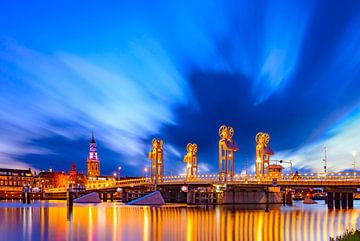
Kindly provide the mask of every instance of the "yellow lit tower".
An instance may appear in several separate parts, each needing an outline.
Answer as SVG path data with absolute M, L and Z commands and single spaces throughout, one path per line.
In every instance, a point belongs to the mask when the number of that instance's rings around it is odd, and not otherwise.
M 157 182 L 161 182 L 163 178 L 164 169 L 163 164 L 163 140 L 154 138 L 152 141 L 152 150 L 149 152 L 148 157 L 151 161 L 151 180 L 156 184 Z
M 87 160 L 87 175 L 93 177 L 101 176 L 100 175 L 100 160 L 98 156 L 97 151 L 96 143 L 94 137 L 94 133 L 92 133 L 92 137 L 90 143 L 89 152 Z
M 186 164 L 186 178 L 187 180 L 196 179 L 198 175 L 198 162 L 197 153 L 198 149 L 197 144 L 188 143 L 186 147 L 187 153 L 184 157 L 184 161 Z
M 219 180 L 222 181 L 227 181 L 229 174 L 230 176 L 230 180 L 232 180 L 234 175 L 234 152 L 238 151 L 238 147 L 232 139 L 232 138 L 234 134 L 234 129 L 225 125 L 222 125 L 219 129 L 218 133 L 219 133 L 220 138 L 219 143 Z
M 270 158 L 274 153 L 269 145 L 270 137 L 268 133 L 258 132 L 255 138 L 257 144 L 256 147 L 256 161 L 255 166 L 256 172 L 256 176 L 263 175 L 261 176 L 265 175 L 268 165 L 269 167 Z

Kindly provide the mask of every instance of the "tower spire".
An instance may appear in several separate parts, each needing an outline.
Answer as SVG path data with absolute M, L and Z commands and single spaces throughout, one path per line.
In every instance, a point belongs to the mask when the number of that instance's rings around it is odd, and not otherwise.
M 94 137 L 94 132 L 92 130 L 92 137 L 90 143 L 96 143 Z

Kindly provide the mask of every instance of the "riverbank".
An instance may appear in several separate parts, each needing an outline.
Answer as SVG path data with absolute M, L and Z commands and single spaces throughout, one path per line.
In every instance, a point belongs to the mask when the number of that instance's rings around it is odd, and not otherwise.
M 330 236 L 330 241 L 359 241 L 360 239 L 360 231 L 358 230 L 354 230 L 350 231 L 348 230 L 344 233 L 346 234 L 341 235 L 336 238 L 331 238 Z

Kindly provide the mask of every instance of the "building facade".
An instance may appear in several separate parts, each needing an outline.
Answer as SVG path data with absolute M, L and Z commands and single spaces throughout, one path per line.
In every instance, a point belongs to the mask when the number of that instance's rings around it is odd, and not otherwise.
M 28 169 L 10 169 L 0 168 L 0 190 L 3 191 L 21 191 L 23 186 L 33 186 L 34 184 L 34 177 L 32 173 L 30 168 Z

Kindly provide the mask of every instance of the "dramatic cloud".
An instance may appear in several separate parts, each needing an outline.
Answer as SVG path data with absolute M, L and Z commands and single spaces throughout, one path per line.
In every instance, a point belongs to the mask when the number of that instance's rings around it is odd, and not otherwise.
M 236 171 L 244 170 L 246 159 L 250 169 L 254 160 L 254 137 L 257 131 L 268 131 L 271 136 L 271 144 L 276 153 L 275 159 L 292 159 L 298 168 L 322 170 L 322 151 L 325 144 L 329 150 L 329 168 L 335 170 L 351 168 L 351 151 L 359 149 L 360 139 L 354 134 L 359 128 L 358 110 L 359 106 L 360 53 L 358 46 L 360 35 L 359 3 L 348 1 L 342 3 L 329 1 L 326 5 L 321 1 L 270 1 L 196 2 L 191 1 L 180 3 L 163 2 L 155 3 L 110 3 L 104 6 L 93 3 L 50 3 L 37 6 L 29 3 L 4 3 L 0 12 L 0 166 L 67 169 L 72 159 L 84 169 L 88 140 L 93 129 L 98 143 L 103 173 L 109 173 L 121 164 L 124 174 L 137 175 L 148 164 L 147 155 L 152 137 L 164 138 L 165 144 L 165 169 L 167 174 L 183 172 L 184 164 L 182 160 L 187 142 L 196 142 L 199 147 L 200 172 L 217 172 L 217 128 L 222 124 L 232 125 L 236 131 L 235 138 L 240 148 L 236 158 Z

